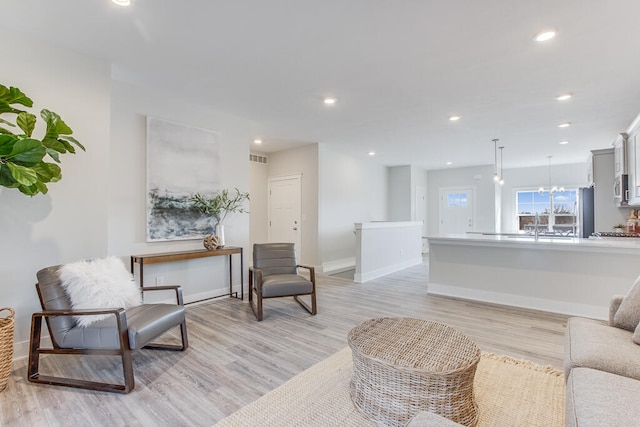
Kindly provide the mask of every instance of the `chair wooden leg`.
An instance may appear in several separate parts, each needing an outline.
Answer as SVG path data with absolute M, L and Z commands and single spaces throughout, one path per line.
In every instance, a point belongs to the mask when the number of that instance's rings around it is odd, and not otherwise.
M 249 270 L 249 303 L 253 312 L 256 317 L 257 321 L 263 321 L 263 310 L 262 297 L 255 288 L 254 283 L 254 274 L 252 270 Z M 254 299 L 254 291 L 255 293 L 255 302 Z
M 256 317 L 257 321 L 262 321 L 263 319 L 263 304 L 261 296 L 256 293 L 255 302 L 252 296 L 254 290 L 250 288 L 249 297 L 249 301 L 251 308 L 253 312 Z
M 186 319 L 181 323 L 180 327 L 181 331 L 182 349 L 183 351 L 187 349 L 189 345 L 188 340 L 187 330 L 186 323 Z
M 121 351 L 116 350 L 106 351 L 63 349 L 58 348 L 46 349 L 41 349 L 42 316 L 35 313 L 32 317 L 28 372 L 27 378 L 29 382 L 52 385 L 62 386 L 108 392 L 129 393 L 135 386 L 135 381 L 132 363 L 131 350 Z M 39 373 L 39 356 L 42 354 L 101 354 L 120 355 L 122 361 L 124 377 L 124 384 L 117 384 L 89 381 L 63 377 L 44 376 Z
M 315 294 L 311 294 L 311 306 L 310 306 L 305 302 L 298 297 L 300 296 L 294 296 L 295 301 L 299 303 L 306 311 L 313 315 L 317 315 L 317 309 L 315 297 Z
M 312 311 L 311 313 L 312 315 L 316 315 L 317 313 L 317 303 L 315 289 L 311 296 L 312 307 Z

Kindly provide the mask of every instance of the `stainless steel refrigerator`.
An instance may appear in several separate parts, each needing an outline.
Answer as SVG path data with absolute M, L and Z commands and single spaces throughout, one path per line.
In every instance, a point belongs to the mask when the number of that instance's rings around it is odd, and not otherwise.
M 579 237 L 583 238 L 587 238 L 593 234 L 595 230 L 594 227 L 594 186 L 586 188 L 579 188 L 578 200 L 577 219 L 578 223 Z

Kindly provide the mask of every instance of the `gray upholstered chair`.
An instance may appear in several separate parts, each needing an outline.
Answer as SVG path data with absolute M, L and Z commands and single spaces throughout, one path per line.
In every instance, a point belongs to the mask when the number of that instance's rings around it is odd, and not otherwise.
M 180 286 L 161 286 L 149 288 L 143 287 L 140 291 L 173 290 L 176 296 L 176 304 L 145 304 L 125 309 L 121 308 L 88 310 L 73 310 L 70 298 L 62 284 L 59 271 L 62 266 L 53 266 L 40 270 L 37 274 L 38 281 L 36 288 L 43 311 L 34 313 L 32 317 L 28 372 L 28 380 L 32 382 L 102 391 L 128 393 L 134 388 L 135 384 L 132 362 L 132 351 L 142 348 L 152 348 L 184 351 L 188 346 L 188 341 L 182 293 Z M 60 377 L 44 376 L 39 373 L 39 358 L 41 354 L 117 355 L 121 357 L 124 376 L 124 384 L 115 384 Z M 178 326 L 181 330 L 181 345 L 151 344 L 150 342 L 171 329 Z M 74 317 L 106 313 L 107 317 L 85 327 L 78 326 Z M 42 322 L 43 317 L 46 321 L 52 343 L 52 348 L 41 348 Z
M 268 298 L 287 297 L 291 296 L 304 308 L 313 315 L 317 314 L 316 294 L 315 271 L 313 267 L 297 264 L 295 247 L 294 243 L 268 243 L 264 244 L 253 244 L 253 265 L 249 270 L 249 301 L 252 309 L 258 321 L 263 320 L 263 300 Z M 306 268 L 309 272 L 309 280 L 298 274 L 298 268 Z M 311 301 L 310 306 L 298 297 L 309 294 Z

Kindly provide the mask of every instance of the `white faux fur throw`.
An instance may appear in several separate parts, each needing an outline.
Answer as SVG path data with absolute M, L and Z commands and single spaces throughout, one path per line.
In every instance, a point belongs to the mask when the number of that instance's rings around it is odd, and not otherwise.
M 108 257 L 85 261 L 81 261 L 63 265 L 58 272 L 63 286 L 68 294 L 74 309 L 126 308 L 141 305 L 141 293 L 138 285 L 134 282 L 133 277 L 126 269 L 121 259 L 116 257 Z M 97 315 L 93 316 L 75 316 L 77 326 L 85 327 L 111 315 Z

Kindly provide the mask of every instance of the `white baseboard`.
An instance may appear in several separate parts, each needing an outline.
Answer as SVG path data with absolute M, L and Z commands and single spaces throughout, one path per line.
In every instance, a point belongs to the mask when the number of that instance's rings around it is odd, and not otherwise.
M 556 300 L 545 299 L 527 296 L 495 292 L 433 283 L 429 282 L 427 286 L 427 290 L 428 294 L 447 296 L 465 299 L 511 306 L 538 310 L 563 314 L 568 315 L 585 317 L 604 320 L 608 319 L 608 305 L 596 306 Z
M 354 269 L 355 267 L 355 257 L 346 258 L 337 260 L 324 262 L 322 265 L 322 274 L 329 274 L 338 273 Z
M 354 281 L 358 283 L 362 283 L 396 272 L 412 266 L 418 265 L 423 262 L 422 257 L 409 260 L 396 264 L 388 266 L 365 273 L 356 273 L 354 276 Z

